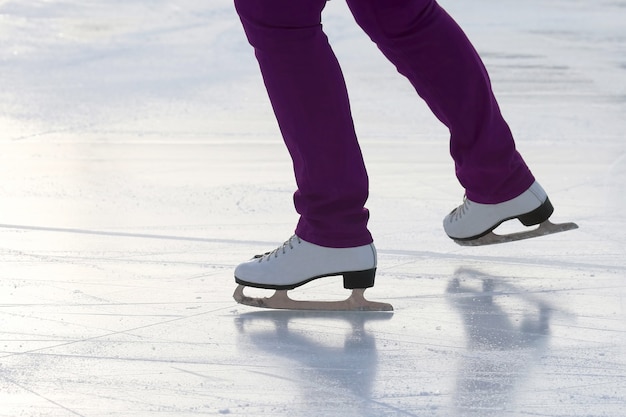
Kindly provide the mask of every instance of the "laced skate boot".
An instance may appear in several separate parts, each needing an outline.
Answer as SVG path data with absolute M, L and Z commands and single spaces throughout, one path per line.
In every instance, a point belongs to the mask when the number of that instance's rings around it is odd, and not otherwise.
M 270 252 L 256 256 L 252 259 L 239 265 L 235 270 L 235 278 L 237 283 L 242 285 L 259 288 L 283 290 L 293 289 L 315 279 L 335 275 L 343 275 L 345 288 L 349 289 L 373 287 L 377 260 L 375 248 L 373 244 L 350 248 L 331 248 L 319 246 L 305 241 L 294 235 L 281 246 Z
M 332 248 L 320 246 L 303 240 L 295 234 L 281 246 L 270 252 L 256 256 L 252 259 L 237 266 L 234 273 L 236 283 L 239 284 L 233 296 L 237 302 L 251 306 L 280 309 L 317 310 L 352 310 L 389 311 L 394 310 L 390 304 L 371 302 L 365 299 L 363 295 L 365 289 L 373 286 L 377 263 L 376 249 L 373 244 L 349 248 Z M 299 301 L 290 299 L 286 292 L 318 278 L 342 275 L 344 288 L 354 290 L 348 299 L 341 301 Z M 276 290 L 275 294 L 268 298 L 252 298 L 243 294 L 244 287 L 251 287 Z
M 520 195 L 510 200 L 496 204 L 485 204 L 477 203 L 465 198 L 463 203 L 446 216 L 443 222 L 444 229 L 448 236 L 459 243 L 466 241 L 473 241 L 489 234 L 503 222 L 512 219 L 518 219 L 523 225 L 528 226 L 549 223 L 548 219 L 552 214 L 554 209 L 545 192 L 538 182 L 534 182 L 527 190 Z M 527 234 L 517 238 L 535 237 Z M 541 234 L 555 233 L 553 231 L 549 231 Z M 490 243 L 501 243 L 499 242 L 486 242 Z

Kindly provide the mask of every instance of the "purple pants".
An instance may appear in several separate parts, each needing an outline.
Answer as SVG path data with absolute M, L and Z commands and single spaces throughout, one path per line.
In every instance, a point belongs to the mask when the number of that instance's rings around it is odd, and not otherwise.
M 234 0 L 248 39 L 254 50 L 284 140 L 292 158 L 298 189 L 294 195 L 295 206 L 300 218 L 295 233 L 306 241 L 329 247 L 350 247 L 371 243 L 373 238 L 367 228 L 369 213 L 364 206 L 368 196 L 368 177 L 354 129 L 345 83 L 340 67 L 321 26 L 321 16 L 326 0 Z M 457 177 L 470 200 L 482 203 L 498 203 L 518 196 L 533 183 L 534 178 L 518 152 L 509 128 L 501 114 L 486 71 L 477 53 L 457 24 L 434 0 L 346 0 L 356 20 L 383 53 L 411 83 L 433 112 L 450 130 L 450 150 L 455 163 Z

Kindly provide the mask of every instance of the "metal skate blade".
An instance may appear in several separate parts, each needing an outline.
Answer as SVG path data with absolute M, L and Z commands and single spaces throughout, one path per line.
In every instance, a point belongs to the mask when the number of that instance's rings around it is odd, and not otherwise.
M 471 240 L 455 240 L 456 243 L 462 246 L 480 246 L 504 243 L 527 239 L 538 237 L 571 230 L 577 229 L 578 225 L 572 222 L 562 223 L 553 223 L 547 220 L 542 223 L 536 229 L 513 233 L 500 235 L 493 232 L 479 238 Z
M 364 294 L 365 289 L 356 289 L 352 290 L 352 294 L 347 299 L 339 301 L 304 301 L 291 299 L 288 295 L 286 290 L 276 290 L 272 296 L 259 298 L 246 296 L 243 291 L 246 286 L 238 285 L 234 292 L 233 297 L 238 303 L 254 307 L 273 309 L 304 310 L 327 311 L 393 311 L 393 307 L 387 303 L 375 302 L 365 299 Z

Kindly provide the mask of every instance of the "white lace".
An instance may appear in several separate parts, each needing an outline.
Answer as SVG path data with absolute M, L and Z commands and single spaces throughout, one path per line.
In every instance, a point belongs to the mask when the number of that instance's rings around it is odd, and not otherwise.
M 279 247 L 270 252 L 266 252 L 265 254 L 261 255 L 256 255 L 255 258 L 258 258 L 259 263 L 263 261 L 269 261 L 273 258 L 277 258 L 281 254 L 286 254 L 287 250 L 291 250 L 294 249 L 294 245 L 301 243 L 301 239 L 296 235 L 293 235 Z

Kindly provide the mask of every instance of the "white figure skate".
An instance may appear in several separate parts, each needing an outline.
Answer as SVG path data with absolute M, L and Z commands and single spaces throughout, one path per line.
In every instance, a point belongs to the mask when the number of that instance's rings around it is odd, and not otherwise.
M 476 246 L 508 242 L 531 238 L 579 228 L 575 223 L 563 223 L 557 224 L 550 222 L 549 218 L 554 210 L 552 205 L 545 192 L 539 183 L 535 182 L 524 193 L 510 200 L 496 204 L 485 204 L 477 203 L 465 198 L 463 203 L 444 218 L 444 229 L 450 238 L 460 245 L 467 246 Z M 512 219 L 517 219 L 525 226 L 539 225 L 538 228 L 515 233 L 499 235 L 492 231 L 504 222 Z
M 324 247 L 307 242 L 294 235 L 281 246 L 271 252 L 256 256 L 252 259 L 239 265 L 235 270 L 235 279 L 238 285 L 233 295 L 234 299 L 239 303 L 252 306 L 276 309 L 317 310 L 393 311 L 393 307 L 386 303 L 371 302 L 365 299 L 364 294 L 365 289 L 373 286 L 377 262 L 376 251 L 373 244 L 350 248 L 332 248 Z M 344 288 L 353 290 L 351 296 L 344 301 L 306 301 L 292 300 L 286 292 L 318 278 L 343 275 Z M 243 293 L 244 287 L 251 287 L 277 290 L 271 297 L 263 298 L 248 297 Z

